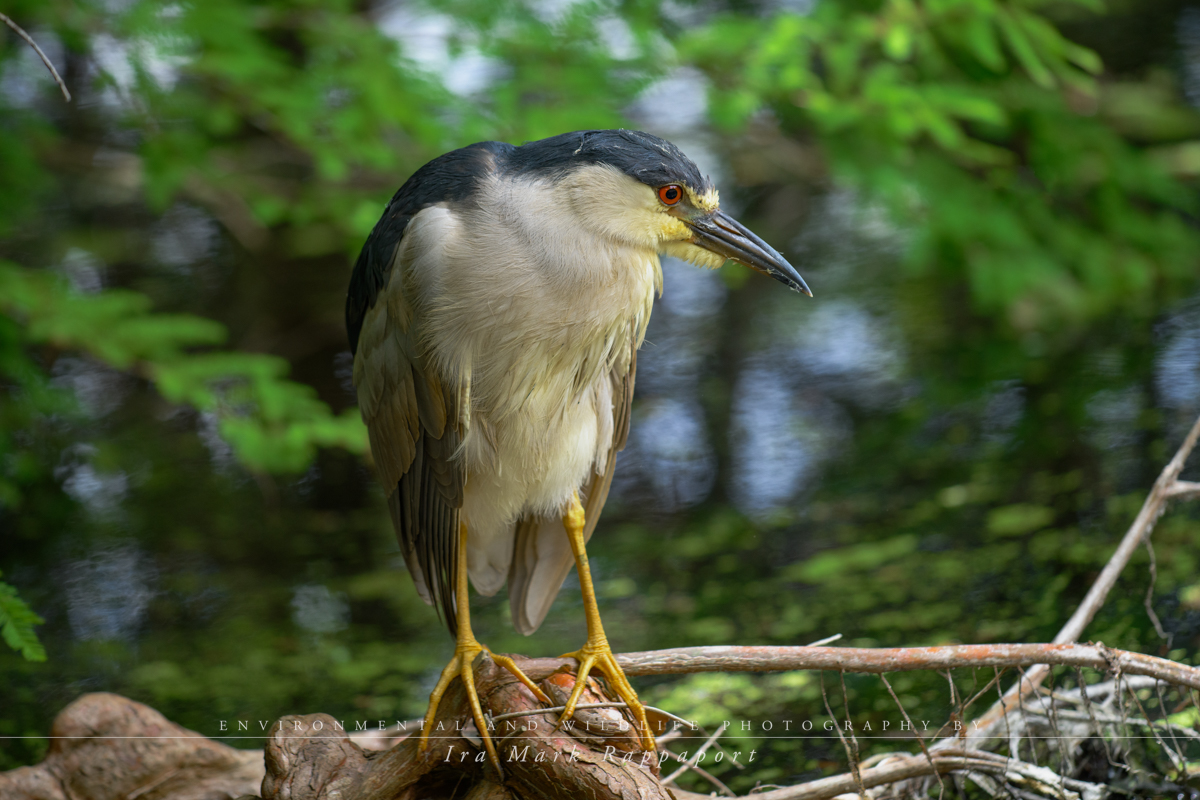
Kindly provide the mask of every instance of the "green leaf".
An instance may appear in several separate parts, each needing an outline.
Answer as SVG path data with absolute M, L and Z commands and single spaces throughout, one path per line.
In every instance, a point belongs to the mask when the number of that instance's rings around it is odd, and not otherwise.
M 898 61 L 906 61 L 911 56 L 913 47 L 913 35 L 911 30 L 908 26 L 901 24 L 893 24 L 888 29 L 883 41 L 884 52 L 892 59 Z
M 11 648 L 21 653 L 26 660 L 42 662 L 46 660 L 46 652 L 33 630 L 34 626 L 41 624 L 45 621 L 39 616 L 18 596 L 15 588 L 0 580 L 0 635 Z
M 76 293 L 58 276 L 0 261 L 0 312 L 24 324 L 24 336 L 31 341 L 84 352 L 111 366 L 151 380 L 166 400 L 217 414 L 221 431 L 242 463 L 253 470 L 292 472 L 304 470 L 319 447 L 341 447 L 361 455 L 369 449 L 365 427 L 354 410 L 335 417 L 311 387 L 285 379 L 290 369 L 287 360 L 268 354 L 222 351 L 193 352 L 195 348 L 220 343 L 227 337 L 224 327 L 214 321 L 190 315 L 155 313 L 147 296 L 127 290 L 105 290 L 91 294 Z
M 957 31 L 974 56 L 986 67 L 996 73 L 1001 72 L 1007 63 L 1002 51 L 993 22 L 990 18 L 983 15 L 969 15 L 960 24 Z
M 994 509 L 988 515 L 987 527 L 990 533 L 1000 536 L 1020 536 L 1048 526 L 1056 516 L 1052 508 L 1029 504 L 1014 504 Z
M 1053 76 L 1040 57 L 1020 23 L 1011 13 L 1000 13 L 998 20 L 1004 37 L 1014 55 L 1031 79 L 1041 88 L 1053 88 L 1055 84 Z

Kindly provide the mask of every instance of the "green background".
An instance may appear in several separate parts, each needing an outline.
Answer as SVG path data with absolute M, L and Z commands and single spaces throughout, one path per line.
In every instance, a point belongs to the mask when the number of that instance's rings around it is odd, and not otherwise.
M 323 711 L 354 721 L 417 717 L 453 644 L 405 574 L 355 410 L 341 312 L 352 261 L 390 195 L 416 167 L 441 152 L 485 138 L 519 142 L 580 128 L 635 126 L 676 140 L 720 185 L 723 206 L 790 257 L 816 292 L 812 301 L 732 264 L 710 274 L 673 262 L 641 356 L 631 442 L 590 552 L 609 635 L 617 651 L 711 644 L 802 644 L 837 633 L 856 646 L 1049 640 L 1074 609 L 1200 408 L 1200 310 L 1196 181 L 1200 157 L 1200 6 L 1166 0 L 1044 3 L 1027 0 L 484 2 L 375 3 L 226 0 L 169 4 L 16 0 L 3 9 L 40 41 L 76 96 L 66 104 L 36 56 L 10 31 L 0 41 L 0 627 L 0 753 L 0 770 L 39 760 L 54 713 L 84 691 L 119 691 L 208 736 L 224 721 Z M 1086 636 L 1194 664 L 1200 637 L 1197 508 L 1182 503 L 1157 525 L 1153 607 L 1171 640 L 1160 638 L 1142 604 L 1151 578 L 1141 551 Z M 817 675 L 635 680 L 647 700 L 703 722 L 824 717 Z M 528 640 L 512 632 L 505 597 L 473 600 L 475 630 L 495 650 L 546 656 L 577 648 L 585 631 L 573 574 L 542 629 Z M 723 775 L 737 790 L 812 777 L 842 762 L 837 741 L 757 739 L 767 755 L 750 771 Z M 944 677 L 911 674 L 892 681 L 912 714 L 943 720 L 952 708 Z M 856 720 L 896 716 L 877 678 L 849 679 L 849 704 Z

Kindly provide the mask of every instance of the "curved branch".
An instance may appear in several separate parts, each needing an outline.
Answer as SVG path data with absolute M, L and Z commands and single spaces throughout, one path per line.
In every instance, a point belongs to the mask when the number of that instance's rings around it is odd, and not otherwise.
M 51 61 L 27 32 L 7 15 L 0 13 L 0 19 L 28 44 L 32 47 L 50 72 L 67 102 L 71 102 L 71 95 L 64 82 Z

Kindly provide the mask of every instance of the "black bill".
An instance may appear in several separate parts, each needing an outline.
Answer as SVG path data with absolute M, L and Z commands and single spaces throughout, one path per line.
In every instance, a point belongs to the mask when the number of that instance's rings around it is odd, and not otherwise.
M 812 296 L 812 292 L 797 271 L 777 251 L 740 223 L 722 211 L 684 221 L 694 233 L 693 244 L 768 275 L 797 291 Z

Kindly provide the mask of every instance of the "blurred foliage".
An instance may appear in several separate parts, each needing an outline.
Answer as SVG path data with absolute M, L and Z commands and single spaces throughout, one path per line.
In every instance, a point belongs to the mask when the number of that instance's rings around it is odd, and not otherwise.
M 222 352 L 188 353 L 189 348 L 220 343 L 227 337 L 223 325 L 193 315 L 152 313 L 147 295 L 115 288 L 88 295 L 72 291 L 61 277 L 0 262 L 0 309 L 23 324 L 28 342 L 87 353 L 103 364 L 145 377 L 170 401 L 217 414 L 220 433 L 244 465 L 253 470 L 296 472 L 308 467 L 318 446 L 340 446 L 361 455 L 367 451 L 365 427 L 353 409 L 334 417 L 310 387 L 283 379 L 290 367 L 284 359 L 264 354 Z
M 721 17 L 684 37 L 681 53 L 712 75 L 715 120 L 739 128 L 760 109 L 769 108 L 785 130 L 816 137 L 835 174 L 877 197 L 914 232 L 903 263 L 910 276 L 966 281 L 977 310 L 1006 319 L 1017 334 L 1059 333 L 1120 309 L 1142 316 L 1157 299 L 1193 285 L 1198 237 L 1190 220 L 1197 208 L 1194 193 L 1166 170 L 1146 146 L 1200 134 L 1200 119 L 1168 95 L 1140 94 L 1135 120 L 1179 119 L 1162 133 L 1143 122 L 1132 131 L 1112 118 L 1127 98 L 1107 97 L 1096 78 L 1103 68 L 1098 54 L 1067 39 L 1030 3 L 891 0 L 867 11 L 845 3 L 819 3 L 810 16 L 783 15 L 767 23 L 753 18 Z M 1097 0 L 1078 0 L 1073 4 L 1100 11 Z
M 222 720 L 248 720 L 247 747 L 281 714 L 322 710 L 353 720 L 416 717 L 452 645 L 407 578 L 369 465 L 351 391 L 341 307 L 352 259 L 392 192 L 429 157 L 479 139 L 529 140 L 571 129 L 637 124 L 676 139 L 719 177 L 725 204 L 797 262 L 818 295 L 810 304 L 727 267 L 721 303 L 685 342 L 670 327 L 690 318 L 660 307 L 640 358 L 634 439 L 653 404 L 679 395 L 670 358 L 696 351 L 692 395 L 714 454 L 715 488 L 689 506 L 651 489 L 669 471 L 631 445 L 590 556 L 618 649 L 737 643 L 805 643 L 839 631 L 855 646 L 1050 639 L 1103 564 L 1200 400 L 1175 400 L 1163 366 L 1168 341 L 1187 342 L 1198 287 L 1195 179 L 1200 172 L 1200 117 L 1184 98 L 1188 65 L 1181 4 L 947 0 L 801 3 L 433 0 L 409 4 L 240 0 L 167 4 L 15 0 L 5 9 L 46 47 L 78 98 L 67 106 L 18 38 L 0 38 L 0 558 L 0 627 L 12 653 L 0 651 L 0 738 L 0 770 L 41 758 L 52 712 L 86 690 L 118 690 L 210 736 Z M 652 702 L 705 723 L 753 719 L 739 744 L 766 750 L 755 770 L 712 769 L 737 790 L 819 774 L 842 759 L 837 741 L 770 736 L 761 722 L 825 716 L 820 675 L 775 676 L 701 676 L 639 683 Z M 1157 525 L 1155 607 L 1174 640 L 1161 642 L 1143 610 L 1147 557 L 1137 557 L 1087 636 L 1194 663 L 1200 638 L 1195 509 L 1178 508 Z M 741 380 L 765 363 L 788 377 L 783 399 L 826 410 L 804 435 L 834 438 L 803 488 L 762 513 L 738 504 Z M 513 633 L 504 597 L 475 599 L 475 629 L 496 651 L 561 652 L 578 647 L 584 617 L 571 581 L 533 642 Z M 859 384 L 820 366 L 825 348 L 855 349 L 856 318 L 884 332 L 883 383 Z M 950 712 L 944 677 L 912 674 L 892 678 L 907 707 L 938 720 Z M 876 678 L 851 676 L 838 712 L 878 723 L 896 710 Z M 707 89 L 709 127 L 677 105 L 688 79 Z M 802 449 L 779 408 L 757 420 L 794 451 Z M 825 308 L 837 321 L 811 335 Z
M 14 588 L 0 581 L 0 635 L 9 646 L 23 655 L 29 661 L 46 661 L 46 653 L 33 631 L 35 625 L 41 624 L 44 620 L 38 616 L 17 596 Z

